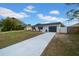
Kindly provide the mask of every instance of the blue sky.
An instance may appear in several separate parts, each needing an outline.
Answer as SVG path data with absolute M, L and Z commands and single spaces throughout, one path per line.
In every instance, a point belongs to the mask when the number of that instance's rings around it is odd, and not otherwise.
M 73 9 L 77 7 L 73 5 L 69 6 L 63 3 L 34 3 L 36 4 L 32 3 L 1 3 L 0 6 L 0 20 L 1 18 L 10 17 L 14 17 L 19 19 L 25 23 L 28 24 L 32 24 L 33 25 L 39 23 L 43 23 L 58 22 L 62 22 L 66 20 L 67 20 L 66 12 L 71 9 Z

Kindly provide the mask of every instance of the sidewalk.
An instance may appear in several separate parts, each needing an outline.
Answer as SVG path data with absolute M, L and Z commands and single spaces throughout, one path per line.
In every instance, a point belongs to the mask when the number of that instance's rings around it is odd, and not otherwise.
M 2 49 L 0 49 L 0 56 L 40 56 L 41 54 L 44 50 L 53 37 L 54 37 L 55 33 L 51 32 L 47 32 L 49 33 L 42 34 L 40 35 L 29 39 L 16 44 L 10 46 Z

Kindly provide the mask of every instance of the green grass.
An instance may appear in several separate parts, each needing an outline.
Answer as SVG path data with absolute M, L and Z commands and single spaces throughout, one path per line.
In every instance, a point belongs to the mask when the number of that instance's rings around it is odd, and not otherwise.
M 65 45 L 65 51 L 64 55 L 69 55 L 73 56 L 71 55 L 75 56 L 73 55 L 79 56 L 79 34 L 72 34 L 68 35 L 69 42 L 63 45 Z
M 22 30 L 24 31 L 16 31 L 4 32 L 0 32 L 0 49 L 8 46 L 22 41 L 27 39 L 38 35 L 42 33 L 40 32 L 29 32 Z
M 79 34 L 58 34 L 54 37 L 55 38 L 51 40 L 51 41 L 45 50 L 42 54 L 42 55 L 47 56 L 45 55 L 52 56 L 79 56 Z

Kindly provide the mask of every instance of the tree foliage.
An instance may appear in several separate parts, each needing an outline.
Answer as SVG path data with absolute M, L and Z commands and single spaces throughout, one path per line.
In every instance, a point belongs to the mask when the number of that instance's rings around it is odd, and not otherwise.
M 79 10 L 76 10 L 73 15 L 75 19 L 76 18 L 79 19 Z
M 75 19 L 73 18 L 79 19 L 79 8 L 75 9 L 70 9 L 69 12 L 68 10 L 66 14 L 67 16 L 70 20 Z M 76 7 L 79 7 L 79 3 L 66 3 L 66 5 L 71 6 L 72 5 L 76 5 Z
M 24 23 L 19 20 L 15 18 L 11 18 L 7 17 L 7 18 L 1 20 L 2 27 L 2 31 L 7 31 L 16 30 L 20 30 L 24 29 Z

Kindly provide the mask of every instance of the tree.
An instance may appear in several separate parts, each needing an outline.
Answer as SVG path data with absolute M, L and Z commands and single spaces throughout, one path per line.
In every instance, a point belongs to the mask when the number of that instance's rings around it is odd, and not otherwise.
M 69 10 L 66 14 L 69 19 L 72 20 L 75 18 L 79 19 L 79 8 L 77 9 L 73 9 Z M 66 3 L 66 5 L 70 6 L 68 5 L 72 6 L 70 5 L 76 5 L 76 7 L 79 7 L 79 3 Z
M 72 9 L 70 10 L 66 13 L 68 18 L 71 20 L 74 19 L 74 9 Z
M 71 20 L 75 19 L 73 18 L 79 19 L 79 9 L 75 10 L 76 9 L 71 9 L 71 10 L 67 12 L 67 17 Z
M 15 30 L 19 30 L 24 29 L 23 26 L 23 22 L 22 22 L 19 20 L 15 18 L 10 18 L 8 17 L 2 20 L 2 31 L 8 31 Z
M 76 18 L 79 19 L 79 10 L 76 10 L 73 15 L 75 19 Z
M 2 31 L 8 31 L 12 30 L 13 23 L 11 22 L 10 18 L 5 18 L 7 19 L 3 19 L 2 22 L 2 27 L 3 25 Z

